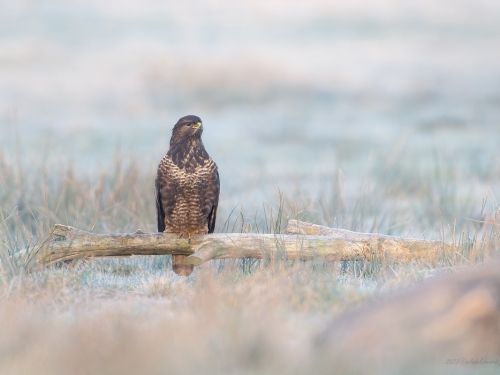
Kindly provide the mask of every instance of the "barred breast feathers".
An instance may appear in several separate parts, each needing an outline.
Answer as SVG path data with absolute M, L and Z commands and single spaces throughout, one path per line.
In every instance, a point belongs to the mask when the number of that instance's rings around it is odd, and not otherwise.
M 157 188 L 161 197 L 161 205 L 165 211 L 164 224 L 164 231 L 174 233 L 202 233 L 213 232 L 215 217 L 215 212 L 211 215 L 214 217 L 210 220 L 211 212 L 217 207 L 219 186 L 217 168 L 215 162 L 208 156 L 202 160 L 196 157 L 196 153 L 185 153 L 185 161 L 174 163 L 169 153 L 163 157 L 158 169 L 158 181 Z

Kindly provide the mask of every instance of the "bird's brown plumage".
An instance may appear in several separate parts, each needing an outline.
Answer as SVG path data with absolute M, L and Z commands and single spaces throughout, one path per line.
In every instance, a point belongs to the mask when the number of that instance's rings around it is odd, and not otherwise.
M 205 234 L 214 232 L 220 187 L 219 178 L 217 167 L 206 151 L 201 140 L 201 136 L 203 129 L 200 118 L 196 116 L 185 116 L 179 120 L 173 129 L 170 144 L 170 148 L 159 164 L 155 183 L 158 232 L 177 233 L 188 237 L 192 234 Z M 172 259 L 173 271 L 180 275 L 188 276 L 194 268 L 185 262 L 186 255 L 174 255 Z

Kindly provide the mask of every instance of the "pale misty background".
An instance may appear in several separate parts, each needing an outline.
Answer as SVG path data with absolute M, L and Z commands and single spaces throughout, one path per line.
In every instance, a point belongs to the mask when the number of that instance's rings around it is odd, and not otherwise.
M 456 194 L 465 196 L 477 212 L 486 196 L 493 207 L 498 201 L 500 170 L 500 1 L 420 1 L 240 1 L 37 1 L 0 2 L 0 146 L 5 158 L 26 168 L 64 169 L 73 164 L 81 174 L 91 174 L 112 166 L 116 155 L 141 163 L 144 172 L 154 176 L 158 162 L 167 150 L 172 127 L 180 116 L 193 113 L 203 118 L 205 147 L 219 166 L 222 184 L 219 217 L 225 218 L 234 207 L 249 215 L 266 205 L 277 205 L 279 188 L 290 201 L 308 209 L 322 211 L 318 202 L 341 191 L 346 201 L 371 184 L 390 186 L 396 175 L 417 184 L 438 165 L 451 165 Z M 411 190 L 382 198 L 400 206 L 416 197 Z M 154 230 L 154 216 L 149 223 L 135 223 L 131 226 Z M 448 214 L 459 219 L 470 214 L 456 211 Z M 153 183 L 151 179 L 151 204 L 153 208 Z M 326 222 L 337 214 L 329 212 Z

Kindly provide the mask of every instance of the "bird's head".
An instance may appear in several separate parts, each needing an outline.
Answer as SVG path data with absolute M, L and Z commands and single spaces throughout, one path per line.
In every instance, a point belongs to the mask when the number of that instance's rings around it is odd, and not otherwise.
M 203 131 L 202 120 L 197 116 L 189 115 L 181 118 L 178 121 L 175 125 L 172 131 L 172 135 L 171 139 L 170 144 L 182 142 L 191 139 L 199 139 Z

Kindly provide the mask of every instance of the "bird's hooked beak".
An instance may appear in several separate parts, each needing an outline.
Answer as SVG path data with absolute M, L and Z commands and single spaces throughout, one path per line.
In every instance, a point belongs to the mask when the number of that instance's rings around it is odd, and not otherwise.
M 198 129 L 198 128 L 202 127 L 202 123 L 201 122 L 197 122 L 196 124 L 191 127 L 194 129 Z

